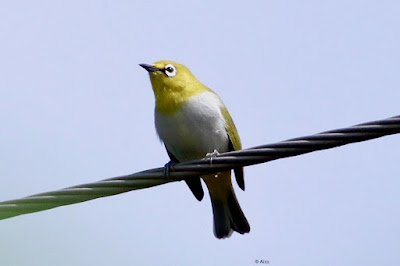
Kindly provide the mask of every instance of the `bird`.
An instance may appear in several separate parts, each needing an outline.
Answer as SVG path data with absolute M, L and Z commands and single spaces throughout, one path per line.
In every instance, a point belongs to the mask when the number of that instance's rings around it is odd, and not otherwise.
M 164 144 L 170 159 L 171 164 L 204 158 L 208 156 L 212 157 L 219 153 L 243 149 L 238 132 L 231 116 L 221 99 L 217 94 L 199 81 L 185 65 L 169 60 L 162 60 L 151 64 L 138 64 L 149 73 L 151 83 L 155 98 L 155 111 L 154 115 L 156 131 L 160 139 Z M 231 176 L 231 169 L 214 174 L 209 174 L 198 177 L 184 179 L 196 199 L 200 201 L 205 197 L 200 178 L 204 180 L 209 192 L 213 213 L 213 231 L 216 238 L 221 239 L 230 237 L 233 231 L 243 234 L 250 232 L 250 226 L 239 204 L 232 185 Z M 238 186 L 244 191 L 245 190 L 243 167 L 233 168 Z

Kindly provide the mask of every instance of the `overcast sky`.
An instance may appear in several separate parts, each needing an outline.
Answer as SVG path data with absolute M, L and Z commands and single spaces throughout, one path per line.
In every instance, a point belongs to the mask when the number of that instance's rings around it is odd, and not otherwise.
M 0 201 L 8 200 L 161 166 L 169 159 L 155 132 L 153 118 L 154 100 L 148 75 L 138 64 L 170 59 L 183 63 L 204 83 L 219 94 L 231 112 L 245 148 L 394 116 L 400 114 L 400 1 L 394 1 L 198 1 L 102 1 L 2 1 L 0 12 Z M 240 203 L 251 225 L 251 233 L 246 235 L 233 234 L 230 239 L 218 240 L 212 234 L 212 212 L 208 194 L 200 203 L 194 198 L 184 182 L 174 183 L 0 221 L 0 265 L 257 265 L 256 260 L 266 260 L 271 265 L 398 265 L 400 261 L 400 162 L 400 134 L 246 168 L 246 192 L 234 187 Z

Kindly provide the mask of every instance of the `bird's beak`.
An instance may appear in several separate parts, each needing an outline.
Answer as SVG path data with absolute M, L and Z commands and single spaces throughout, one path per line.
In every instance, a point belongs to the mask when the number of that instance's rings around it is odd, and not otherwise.
M 161 70 L 152 65 L 146 64 L 139 64 L 139 65 L 149 72 L 156 72 Z

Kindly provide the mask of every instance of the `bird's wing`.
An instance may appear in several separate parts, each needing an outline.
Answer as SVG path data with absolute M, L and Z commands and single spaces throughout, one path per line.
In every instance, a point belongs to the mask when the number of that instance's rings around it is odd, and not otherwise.
M 235 125 L 231 116 L 226 108 L 225 107 L 221 109 L 221 111 L 226 123 L 226 129 L 228 134 L 229 140 L 229 151 L 241 150 L 242 148 L 240 138 Z M 243 167 L 237 167 L 239 168 L 234 168 L 234 170 L 236 181 L 239 187 L 243 190 L 245 190 Z
M 200 177 L 193 177 L 185 179 L 185 181 L 188 186 L 197 200 L 201 201 L 202 200 L 204 196 L 204 192 L 202 187 Z M 178 161 L 175 156 L 170 152 L 166 146 L 165 147 L 166 149 L 171 161 L 174 163 L 179 163 L 179 159 Z

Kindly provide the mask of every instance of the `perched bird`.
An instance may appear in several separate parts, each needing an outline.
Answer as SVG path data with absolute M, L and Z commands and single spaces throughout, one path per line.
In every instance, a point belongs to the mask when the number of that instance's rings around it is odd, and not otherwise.
M 241 142 L 237 130 L 229 113 L 219 96 L 200 82 L 184 65 L 171 61 L 159 61 L 151 65 L 147 64 L 139 64 L 149 72 L 151 82 L 155 97 L 155 124 L 158 135 L 164 144 L 172 163 L 182 162 L 202 158 L 211 153 L 232 151 L 241 149 Z M 231 170 L 215 174 L 205 175 L 201 177 L 205 182 L 208 188 L 212 205 L 214 220 L 214 235 L 218 238 L 229 237 L 235 231 L 241 234 L 247 233 L 251 230 L 249 224 L 237 201 L 231 182 Z M 200 178 L 189 178 L 185 180 L 195 197 L 201 202 L 204 195 Z M 236 180 L 240 188 L 244 191 L 244 182 L 243 167 L 234 168 Z

